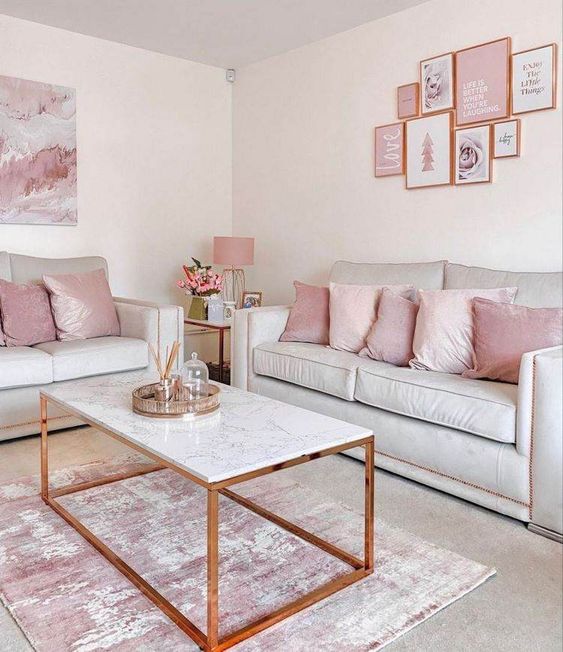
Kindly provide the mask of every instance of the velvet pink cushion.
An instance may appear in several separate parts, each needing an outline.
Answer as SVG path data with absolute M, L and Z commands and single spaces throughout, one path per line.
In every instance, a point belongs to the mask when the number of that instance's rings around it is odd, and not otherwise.
M 524 353 L 563 344 L 563 309 L 557 308 L 534 309 L 523 306 L 502 304 L 483 299 L 473 299 L 474 343 L 473 368 L 463 373 L 464 378 L 485 378 L 512 383 L 518 383 L 519 372 L 521 359 Z
M 417 315 L 419 309 L 417 304 L 395 293 L 388 288 L 384 288 L 381 293 L 377 311 L 377 318 L 368 334 L 366 341 L 366 347 L 361 350 L 359 355 L 367 356 L 375 360 L 387 362 L 396 366 L 406 367 L 414 356 L 412 347 Z
M 381 291 L 385 286 L 365 285 L 351 285 L 330 283 L 330 323 L 329 334 L 330 346 L 335 349 L 358 353 L 365 345 L 366 339 L 376 316 L 377 305 Z M 412 297 L 414 290 L 413 286 L 407 285 L 387 286 L 394 292 L 406 298 Z
M 409 366 L 418 369 L 436 371 L 455 374 L 459 374 L 471 368 L 473 352 L 473 331 L 472 302 L 474 298 L 479 297 L 505 303 L 512 303 L 518 288 L 497 288 L 495 289 L 453 289 L 433 291 L 419 290 L 419 307 L 413 343 L 414 357 Z
M 4 280 L 0 280 L 0 304 L 5 342 L 8 347 L 19 346 L 27 346 L 56 340 L 56 332 L 47 291 L 42 285 L 21 285 Z
M 304 342 L 322 344 L 329 344 L 329 288 L 309 285 L 295 281 L 296 299 L 287 322 L 285 330 L 279 341 Z
M 51 296 L 51 304 L 59 340 L 75 340 L 92 338 L 101 336 L 120 335 L 120 327 L 112 296 L 104 271 L 100 269 L 91 272 L 75 274 L 43 276 L 44 282 Z

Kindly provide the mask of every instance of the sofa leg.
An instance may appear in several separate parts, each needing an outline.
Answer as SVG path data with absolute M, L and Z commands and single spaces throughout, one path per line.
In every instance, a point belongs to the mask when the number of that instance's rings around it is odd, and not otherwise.
M 528 523 L 528 529 L 532 532 L 553 540 L 559 543 L 563 543 L 563 535 L 554 531 L 548 529 L 533 523 Z

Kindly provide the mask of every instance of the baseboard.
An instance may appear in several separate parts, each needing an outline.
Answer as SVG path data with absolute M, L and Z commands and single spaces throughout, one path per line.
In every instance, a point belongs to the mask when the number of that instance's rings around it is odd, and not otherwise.
M 559 543 L 563 543 L 563 535 L 554 531 L 548 529 L 533 523 L 529 523 L 528 528 L 531 532 L 545 537 L 553 540 Z

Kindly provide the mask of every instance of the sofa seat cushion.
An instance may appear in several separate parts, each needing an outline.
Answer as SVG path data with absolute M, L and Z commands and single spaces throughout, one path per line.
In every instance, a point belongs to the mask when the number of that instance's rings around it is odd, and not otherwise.
M 14 347 L 0 347 L 0 389 L 5 389 L 43 384 L 53 383 L 53 372 L 51 356 L 44 352 L 30 347 L 16 346 Z
M 145 368 L 148 364 L 148 344 L 142 339 L 114 336 L 108 336 L 83 340 L 57 341 L 38 344 L 32 348 L 41 351 L 52 356 L 53 380 L 60 381 L 89 376 Z
M 457 375 L 395 367 L 389 364 L 364 360 L 358 369 L 355 396 L 356 400 L 375 407 L 505 443 L 514 443 L 516 434 L 517 385 L 488 381 L 467 379 Z
M 353 402 L 356 379 L 356 369 L 363 360 L 356 354 L 332 349 L 322 345 L 316 344 L 289 342 L 274 342 L 261 345 L 255 348 L 253 354 L 253 366 L 255 374 L 267 376 L 319 391 L 348 400 Z

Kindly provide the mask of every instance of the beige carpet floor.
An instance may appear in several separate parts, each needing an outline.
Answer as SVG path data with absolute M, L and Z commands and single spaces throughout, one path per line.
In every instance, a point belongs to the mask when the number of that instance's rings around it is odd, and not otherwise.
M 409 650 L 440 652 L 485 649 L 493 651 L 559 651 L 562 647 L 562 545 L 530 533 L 523 524 L 377 469 L 376 509 L 378 514 L 389 523 L 410 531 L 427 540 L 498 569 L 496 578 L 413 630 L 387 648 L 394 651 Z M 362 494 L 356 490 L 357 462 L 349 458 L 337 456 L 285 471 L 303 483 L 321 490 L 356 509 L 362 509 Z M 51 469 L 108 457 L 124 450 L 121 445 L 89 429 L 79 429 L 52 435 Z M 39 472 L 39 439 L 35 437 L 0 444 L 0 481 Z M 31 648 L 10 615 L 0 606 L 0 651 L 5 652 L 28 652 Z

